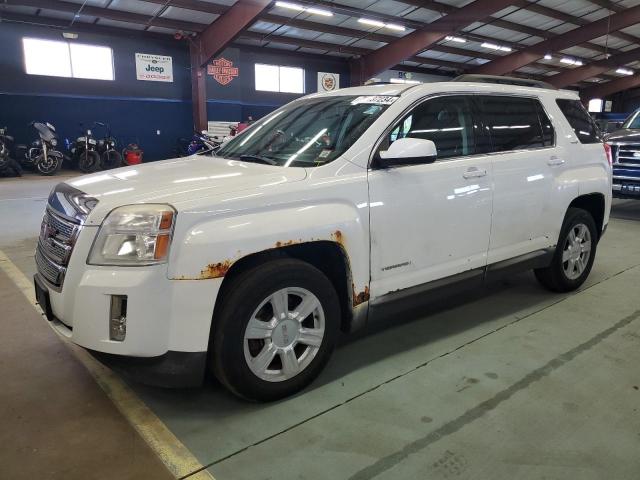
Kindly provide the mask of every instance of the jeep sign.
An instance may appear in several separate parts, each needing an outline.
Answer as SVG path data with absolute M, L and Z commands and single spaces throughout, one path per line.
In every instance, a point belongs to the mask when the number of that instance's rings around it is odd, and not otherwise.
M 150 54 L 136 53 L 136 74 L 138 80 L 168 82 L 173 82 L 172 63 L 172 56 L 166 56 L 156 55 Z

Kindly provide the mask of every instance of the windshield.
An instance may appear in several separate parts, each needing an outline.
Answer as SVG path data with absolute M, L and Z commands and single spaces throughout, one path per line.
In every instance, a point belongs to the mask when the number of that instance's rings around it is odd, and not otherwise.
M 622 126 L 623 129 L 640 129 L 640 110 L 637 110 L 631 115 L 625 121 Z
M 294 102 L 255 124 L 245 132 L 222 146 L 215 155 L 228 158 L 282 166 L 314 167 L 328 163 L 336 159 L 347 150 L 397 97 L 379 96 L 330 96 Z

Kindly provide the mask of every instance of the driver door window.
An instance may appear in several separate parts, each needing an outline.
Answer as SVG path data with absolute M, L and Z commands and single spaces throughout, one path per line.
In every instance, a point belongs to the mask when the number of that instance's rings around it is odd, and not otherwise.
M 448 96 L 428 100 L 419 105 L 414 109 L 397 124 L 383 141 L 380 147 L 382 151 L 387 150 L 394 141 L 403 138 L 414 138 L 427 139 L 433 141 L 437 150 L 437 159 L 440 160 L 448 158 L 472 155 L 476 153 L 476 147 L 471 106 L 467 98 L 462 96 Z

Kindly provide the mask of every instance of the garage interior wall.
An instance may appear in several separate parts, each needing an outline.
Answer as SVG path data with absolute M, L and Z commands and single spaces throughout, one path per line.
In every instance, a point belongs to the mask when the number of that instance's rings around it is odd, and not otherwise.
M 48 121 L 56 127 L 60 138 L 75 139 L 81 132 L 80 122 L 87 128 L 97 121 L 110 123 L 113 134 L 123 146 L 132 142 L 139 143 L 145 152 L 145 160 L 154 160 L 173 157 L 178 137 L 189 137 L 193 129 L 188 42 L 175 40 L 171 37 L 143 36 L 137 32 L 112 34 L 79 32 L 77 42 L 111 47 L 113 51 L 115 80 L 110 81 L 26 75 L 24 65 L 22 42 L 23 37 L 63 40 L 61 30 L 37 26 L 3 23 L 0 29 L 0 44 L 4 47 L 1 58 L 2 74 L 0 78 L 0 124 L 7 127 L 18 143 L 28 143 L 36 137 L 35 132 L 28 124 L 32 121 Z M 207 111 L 209 120 L 240 121 L 251 115 L 256 119 L 301 95 L 267 92 L 256 92 L 255 87 L 254 63 L 301 67 L 305 69 L 305 93 L 317 92 L 317 71 L 339 73 L 341 86 L 349 85 L 349 71 L 346 61 L 339 58 L 249 47 L 228 48 L 219 56 L 231 61 L 239 68 L 239 75 L 224 87 L 207 75 Z M 136 80 L 135 53 L 143 53 L 172 56 L 174 82 L 170 83 Z M 102 135 L 102 130 L 94 129 L 97 136 Z

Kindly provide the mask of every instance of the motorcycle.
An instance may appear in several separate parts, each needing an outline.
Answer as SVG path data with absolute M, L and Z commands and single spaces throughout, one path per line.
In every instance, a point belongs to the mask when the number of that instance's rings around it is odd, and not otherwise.
M 20 165 L 17 161 L 10 157 L 10 144 L 14 141 L 13 137 L 7 134 L 7 128 L 0 128 L 0 175 L 5 176 L 22 176 L 22 170 Z
M 91 173 L 96 171 L 100 166 L 100 155 L 97 151 L 97 140 L 93 136 L 91 129 L 82 130 L 83 134 L 76 139 L 70 150 L 72 155 L 73 163 L 77 165 L 78 169 L 84 173 Z
M 36 140 L 28 147 L 25 145 L 20 145 L 16 146 L 16 155 L 23 165 L 29 168 L 33 168 L 42 175 L 50 176 L 55 174 L 61 169 L 64 158 L 63 154 L 57 150 L 58 141 L 55 128 L 54 126 L 47 122 L 31 122 L 30 125 L 35 128 L 40 138 Z
M 178 139 L 177 151 L 179 156 L 190 156 L 201 152 L 214 151 L 224 142 L 218 140 L 217 138 L 211 137 L 205 131 L 201 132 L 196 131 L 190 140 L 183 138 Z
M 123 165 L 122 157 L 120 153 L 116 148 L 117 144 L 117 140 L 111 135 L 111 130 L 109 124 L 99 122 L 95 122 L 95 126 L 100 126 L 106 128 L 106 133 L 105 137 L 98 140 L 97 145 L 97 151 L 100 156 L 100 167 L 104 170 L 119 167 Z

